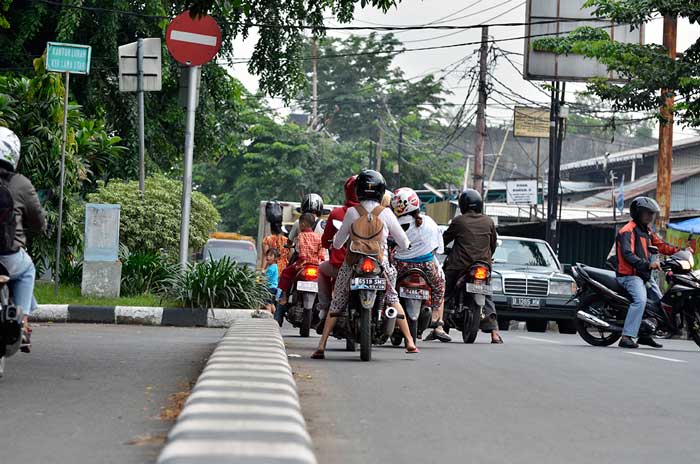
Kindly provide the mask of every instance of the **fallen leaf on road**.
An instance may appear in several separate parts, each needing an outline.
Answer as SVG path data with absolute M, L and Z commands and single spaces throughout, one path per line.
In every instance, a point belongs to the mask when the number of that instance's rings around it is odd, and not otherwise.
M 163 433 L 158 435 L 148 435 L 140 436 L 126 442 L 126 444 L 136 446 L 161 445 L 165 443 L 166 437 Z

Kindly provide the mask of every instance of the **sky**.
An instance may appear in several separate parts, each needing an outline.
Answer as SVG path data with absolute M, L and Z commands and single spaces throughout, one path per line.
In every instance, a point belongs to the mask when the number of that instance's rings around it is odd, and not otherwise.
M 525 22 L 526 13 L 524 0 L 402 0 L 398 6 L 385 14 L 372 8 L 356 9 L 355 20 L 349 25 L 356 26 L 387 25 L 404 26 L 425 24 L 442 19 L 441 24 L 458 26 L 487 23 Z M 400 67 L 408 78 L 434 72 L 439 76 L 445 73 L 440 70 L 479 49 L 478 45 L 403 53 L 394 58 L 394 64 Z M 402 31 L 395 35 L 405 43 L 405 48 L 413 48 L 479 41 L 481 37 L 480 28 L 465 30 L 422 30 Z M 503 57 L 497 61 L 494 74 L 502 84 L 493 83 L 497 90 L 507 93 L 518 94 L 532 101 L 548 105 L 547 96 L 525 80 Z M 680 20 L 678 26 L 678 52 L 683 51 L 700 37 L 700 26 L 690 24 L 685 20 Z M 460 105 L 465 98 L 466 84 L 456 73 L 446 77 L 447 86 L 454 92 L 447 100 Z M 232 66 L 229 71 L 251 91 L 258 90 L 258 80 L 256 76 L 249 74 L 245 64 Z M 497 125 L 512 118 L 512 109 L 504 108 L 492 100 L 487 112 L 490 125 Z M 525 36 L 525 26 L 507 27 L 490 27 L 489 33 L 495 40 Z M 645 25 L 645 42 L 661 44 L 663 19 L 658 18 Z M 253 31 L 247 40 L 235 40 L 235 57 L 250 57 L 258 35 Z M 497 42 L 497 46 L 507 51 L 523 54 L 524 39 Z M 574 100 L 574 91 L 586 89 L 584 84 L 568 83 L 567 88 L 567 100 Z M 511 60 L 522 70 L 522 56 L 510 55 Z M 351 34 L 346 31 L 332 31 L 329 35 L 343 38 Z M 270 98 L 270 106 L 276 109 L 284 106 L 280 100 Z M 675 133 L 681 138 L 688 136 L 688 132 L 677 126 Z M 511 103 L 502 96 L 494 94 L 493 98 L 503 103 Z M 341 25 L 329 17 L 325 25 L 336 26 Z M 281 110 L 282 115 L 289 112 L 287 108 Z M 369 31 L 354 32 L 368 35 Z

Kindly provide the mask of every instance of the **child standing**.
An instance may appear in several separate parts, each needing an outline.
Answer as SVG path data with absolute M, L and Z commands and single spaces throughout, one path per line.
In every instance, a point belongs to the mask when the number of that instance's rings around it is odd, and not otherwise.
M 268 290 L 270 294 L 270 298 L 265 302 L 265 308 L 273 314 L 275 313 L 275 306 L 279 276 L 277 260 L 279 256 L 279 251 L 275 248 L 270 248 L 266 251 L 264 269 L 268 284 Z

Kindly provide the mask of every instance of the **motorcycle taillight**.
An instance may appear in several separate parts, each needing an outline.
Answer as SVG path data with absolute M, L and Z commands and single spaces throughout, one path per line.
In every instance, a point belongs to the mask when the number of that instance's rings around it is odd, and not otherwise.
M 364 259 L 361 264 L 360 268 L 363 273 L 367 274 L 374 273 L 376 269 L 375 261 L 369 258 L 364 258 Z
M 402 278 L 401 285 L 405 286 L 414 287 L 427 287 L 427 282 L 421 275 L 416 273 L 412 273 Z
M 485 267 L 481 266 L 479 266 L 474 269 L 473 274 L 474 279 L 479 280 L 487 280 L 489 276 L 489 269 Z
M 318 278 L 318 268 L 314 267 L 308 267 L 304 269 L 304 276 L 305 278 L 310 280 L 314 280 Z

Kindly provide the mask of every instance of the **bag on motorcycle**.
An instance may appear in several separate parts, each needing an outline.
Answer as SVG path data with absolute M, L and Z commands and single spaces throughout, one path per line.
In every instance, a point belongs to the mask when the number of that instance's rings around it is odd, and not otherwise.
M 276 201 L 268 201 L 265 206 L 265 212 L 267 221 L 272 224 L 277 223 L 282 223 L 283 219 L 283 214 L 281 205 Z
M 5 254 L 11 254 L 16 252 L 15 241 L 17 222 L 14 207 L 14 201 L 9 188 L 9 181 L 15 173 L 3 172 L 0 175 L 0 255 Z
M 383 236 L 384 224 L 379 216 L 385 208 L 382 206 L 378 206 L 368 213 L 361 205 L 355 206 L 360 216 L 351 226 L 348 250 L 346 257 L 346 261 L 348 265 L 354 265 L 360 260 L 362 256 L 372 256 L 380 262 L 383 260 Z

